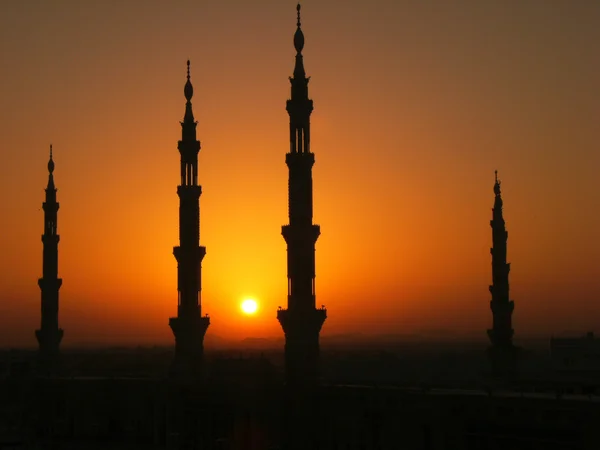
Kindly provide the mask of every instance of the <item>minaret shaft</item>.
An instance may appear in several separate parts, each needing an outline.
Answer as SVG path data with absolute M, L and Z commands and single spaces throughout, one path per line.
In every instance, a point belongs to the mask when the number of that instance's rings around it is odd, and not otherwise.
M 490 223 L 492 230 L 492 236 L 493 246 L 490 250 L 492 257 L 492 284 L 489 289 L 492 296 L 491 304 L 490 304 L 493 315 L 493 325 L 489 335 L 493 345 L 510 346 L 512 342 L 513 331 L 512 326 L 512 314 L 514 306 L 513 302 L 509 298 L 509 279 L 510 265 L 507 261 L 507 245 L 508 233 L 505 227 L 505 222 L 503 216 L 503 203 L 500 190 L 500 183 L 497 179 L 494 187 L 495 197 L 493 212 L 493 217 Z
M 492 284 L 489 288 L 492 298 L 490 303 L 493 319 L 492 328 L 487 331 L 492 345 L 490 349 L 493 372 L 497 375 L 505 375 L 514 373 L 516 366 L 516 349 L 513 344 L 513 336 L 512 315 L 514 308 L 514 304 L 509 295 L 509 279 L 510 265 L 507 261 L 507 244 L 508 234 L 503 216 L 503 202 L 499 183 L 496 172 L 496 181 L 494 186 L 495 198 L 493 210 L 493 217 L 490 223 L 492 230 L 492 238 L 493 246 L 490 250 L 492 257 Z
M 305 74 L 301 51 L 304 44 L 304 37 L 298 20 L 298 28 L 294 37 L 294 42 L 297 52 L 294 76 L 290 78 L 291 86 L 291 98 L 287 102 L 286 108 L 290 118 L 290 151 L 286 155 L 286 163 L 289 169 L 288 202 L 289 224 L 282 227 L 282 234 L 287 244 L 287 260 L 288 294 L 287 309 L 280 309 L 277 316 L 285 334 L 286 341 L 285 348 L 286 376 L 288 384 L 312 384 L 317 381 L 319 369 L 319 334 L 326 317 L 326 310 L 322 308 L 316 309 L 315 276 L 315 245 L 320 233 L 320 227 L 313 224 L 313 206 L 312 169 L 315 159 L 310 147 L 310 118 L 313 108 L 313 102 L 308 96 L 308 79 Z
M 186 109 L 182 126 L 182 139 L 177 143 L 180 154 L 180 166 L 181 184 L 176 188 L 180 200 L 179 215 L 179 246 L 174 247 L 174 255 L 178 264 L 178 300 L 177 317 L 170 318 L 170 326 L 174 333 L 176 344 L 173 370 L 176 375 L 193 376 L 200 370 L 203 357 L 203 340 L 210 322 L 208 316 L 202 317 L 201 298 L 201 264 L 206 252 L 205 247 L 199 246 L 200 215 L 199 200 L 202 190 L 198 182 L 198 154 L 200 150 L 200 143 L 195 136 L 197 123 L 194 119 L 191 101 L 193 90 L 190 80 L 188 60 L 188 79 L 184 91 L 187 100 Z
M 43 250 L 43 260 L 42 277 L 37 281 L 41 291 L 41 328 L 35 332 L 39 347 L 39 353 L 43 369 L 49 369 L 58 363 L 59 353 L 59 348 L 64 332 L 59 327 L 59 290 L 63 282 L 58 276 L 58 244 L 60 240 L 57 223 L 59 204 L 56 199 L 56 189 L 53 176 L 54 164 L 52 157 L 52 145 L 50 151 L 50 159 L 48 163 L 49 176 L 45 200 L 43 204 L 44 218 L 44 232 L 42 236 Z

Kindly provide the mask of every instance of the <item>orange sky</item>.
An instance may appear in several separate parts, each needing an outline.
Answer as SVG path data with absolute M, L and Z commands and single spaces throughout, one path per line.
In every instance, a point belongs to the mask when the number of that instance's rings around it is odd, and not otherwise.
M 429 0 L 424 2 L 307 0 L 303 4 L 304 55 L 315 110 L 312 116 L 312 149 L 316 155 L 314 170 L 315 221 L 323 230 L 317 245 L 317 304 L 326 304 L 330 313 L 322 332 L 402 333 L 441 328 L 482 335 L 490 324 L 489 296 L 493 171 L 498 168 L 503 183 L 516 336 L 596 329 L 600 312 L 600 212 L 600 192 L 595 181 L 599 166 L 600 80 L 600 3 L 543 0 L 495 2 Z M 286 252 L 280 226 L 287 222 L 287 182 L 288 118 L 285 107 L 294 60 L 295 2 L 291 0 L 243 0 L 94 2 L 33 0 L 0 4 L 0 130 L 2 214 L 0 245 L 0 345 L 35 345 L 34 329 L 39 326 L 43 215 L 49 143 L 54 144 L 59 211 L 61 297 L 60 314 L 65 346 L 85 342 L 130 343 L 173 343 L 168 318 L 176 313 L 176 263 L 171 250 L 177 243 L 179 160 L 177 147 L 184 110 L 185 61 L 192 59 L 193 104 L 202 148 L 199 158 L 201 197 L 201 244 L 208 248 L 203 265 L 203 310 L 212 316 L 208 333 L 235 338 L 283 335 L 274 314 L 286 301 Z M 238 304 L 249 295 L 261 302 L 257 317 L 242 317 Z

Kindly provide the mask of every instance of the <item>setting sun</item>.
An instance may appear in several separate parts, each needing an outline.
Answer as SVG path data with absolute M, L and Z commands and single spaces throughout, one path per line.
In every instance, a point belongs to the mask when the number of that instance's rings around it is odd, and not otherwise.
M 256 301 L 252 299 L 247 299 L 242 302 L 241 307 L 242 311 L 246 314 L 255 314 L 258 308 L 258 305 Z

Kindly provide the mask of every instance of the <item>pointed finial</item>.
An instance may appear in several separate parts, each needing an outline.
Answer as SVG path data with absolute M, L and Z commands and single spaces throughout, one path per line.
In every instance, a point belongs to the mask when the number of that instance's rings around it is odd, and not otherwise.
M 499 171 L 495 170 L 495 177 L 494 192 L 496 195 L 500 195 L 500 182 L 498 179 L 498 172 Z
M 298 54 L 302 52 L 304 45 L 304 36 L 302 30 L 301 31 L 300 11 L 301 7 L 299 2 L 297 8 L 297 29 L 294 35 L 294 46 Z
M 187 63 L 187 81 L 184 88 L 184 93 L 185 97 L 187 100 L 189 102 L 193 96 L 193 87 L 190 80 L 190 60 L 188 60 Z
M 48 170 L 51 175 L 54 170 L 54 164 L 52 152 L 52 144 L 50 144 L 50 158 L 48 164 Z

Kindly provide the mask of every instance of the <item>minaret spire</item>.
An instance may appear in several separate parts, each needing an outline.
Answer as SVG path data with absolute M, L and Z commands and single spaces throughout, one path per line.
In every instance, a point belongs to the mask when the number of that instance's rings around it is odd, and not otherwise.
M 181 168 L 181 184 L 176 188 L 180 199 L 179 218 L 179 237 L 180 245 L 174 248 L 174 255 L 178 263 L 178 305 L 177 316 L 170 319 L 169 323 L 174 334 L 176 343 L 173 373 L 178 376 L 193 377 L 199 373 L 203 357 L 203 340 L 210 322 L 208 315 L 203 317 L 200 298 L 201 286 L 201 264 L 206 252 L 205 247 L 199 245 L 199 200 L 202 190 L 198 182 L 198 154 L 200 150 L 200 143 L 196 137 L 196 122 L 193 114 L 191 100 L 193 96 L 193 88 L 190 78 L 190 61 L 187 60 L 187 81 L 184 88 L 186 103 L 184 119 L 181 123 L 182 129 L 182 138 L 178 143 Z
M 298 2 L 297 9 L 297 29 L 294 35 L 293 41 L 296 52 L 296 57 L 295 66 L 293 74 L 293 78 L 289 78 L 292 84 L 292 99 L 296 98 L 298 99 L 303 98 L 308 101 L 308 90 L 307 86 L 309 79 L 306 75 L 303 63 L 302 49 L 303 50 L 305 41 L 303 32 L 301 28 L 301 23 L 300 14 L 301 6 Z M 312 110 L 312 100 L 311 103 L 311 112 Z
M 315 160 L 310 148 L 310 118 L 313 108 L 313 101 L 308 98 L 308 79 L 305 74 L 301 54 L 304 44 L 304 36 L 300 27 L 300 4 L 297 8 L 298 15 L 297 28 L 294 37 L 294 46 L 297 52 L 294 76 L 290 78 L 291 86 L 291 98 L 287 102 L 287 110 L 290 117 L 290 149 L 286 156 L 286 163 L 289 169 L 289 225 L 282 226 L 282 233 L 287 245 L 288 287 L 287 309 L 278 309 L 277 316 L 285 334 L 286 341 L 285 348 L 286 379 L 289 385 L 311 385 L 317 383 L 319 376 L 319 334 L 326 317 L 326 308 L 316 308 L 315 281 L 315 244 L 320 234 L 320 227 L 312 223 L 313 210 L 312 169 Z
M 58 278 L 58 245 L 60 238 L 57 232 L 57 213 L 60 205 L 56 200 L 56 190 L 53 173 L 55 168 L 52 152 L 52 145 L 50 145 L 50 155 L 47 167 L 49 174 L 45 200 L 43 204 L 44 216 L 44 232 L 42 236 L 43 248 L 43 276 L 37 281 L 41 291 L 41 328 L 35 332 L 39 346 L 40 368 L 45 372 L 51 372 L 55 370 L 59 362 L 59 348 L 64 332 L 59 327 L 58 315 L 59 309 L 59 290 L 62 284 L 62 279 Z
M 490 223 L 492 230 L 493 247 L 491 248 L 492 262 L 492 273 L 493 283 L 489 288 L 492 298 L 490 305 L 493 316 L 493 326 L 488 332 L 491 343 L 490 355 L 492 359 L 493 370 L 495 374 L 506 374 L 514 371 L 515 355 L 515 349 L 513 342 L 512 314 L 514 309 L 514 304 L 509 297 L 509 279 L 510 265 L 507 261 L 507 243 L 508 233 L 505 227 L 505 221 L 503 217 L 503 202 L 501 194 L 501 183 L 498 177 L 498 172 L 495 170 L 494 197 L 493 217 Z
M 187 64 L 187 81 L 184 88 L 184 95 L 186 99 L 186 107 L 183 124 L 184 124 L 183 131 L 184 132 L 183 139 L 187 138 L 188 140 L 193 141 L 196 139 L 196 128 L 195 124 L 196 124 L 193 113 L 191 100 L 193 96 L 193 87 L 190 78 L 190 62 L 188 59 Z M 189 135 L 185 134 L 186 130 Z

